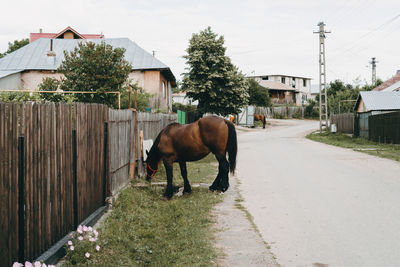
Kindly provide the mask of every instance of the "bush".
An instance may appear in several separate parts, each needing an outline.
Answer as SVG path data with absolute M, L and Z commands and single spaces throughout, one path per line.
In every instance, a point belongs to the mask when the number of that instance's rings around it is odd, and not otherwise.
M 65 95 L 61 93 L 39 93 L 40 96 L 43 100 L 53 102 L 73 102 L 74 100 L 74 96 L 72 95 Z M 42 82 L 39 86 L 39 92 L 42 91 L 52 91 L 56 92 L 60 85 L 61 85 L 61 81 L 58 80 L 54 78 L 45 77 L 47 78 L 43 78 Z
M 318 118 L 319 116 L 319 112 L 316 106 L 317 102 L 312 100 L 309 100 L 309 102 L 306 106 L 305 108 L 304 117 L 309 118 Z
M 39 101 L 41 100 L 38 94 L 36 93 L 16 92 L 1 92 L 0 90 L 0 101 L 7 102 L 16 102 L 35 101 Z

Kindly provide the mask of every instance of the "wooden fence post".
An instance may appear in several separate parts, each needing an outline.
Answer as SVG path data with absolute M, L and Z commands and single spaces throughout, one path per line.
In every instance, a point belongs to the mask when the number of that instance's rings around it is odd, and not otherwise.
M 104 125 L 104 166 L 103 185 L 103 201 L 104 205 L 106 204 L 107 192 L 108 192 L 107 187 L 108 183 L 107 182 L 107 174 L 108 170 L 107 166 L 107 162 L 108 156 L 107 158 L 108 148 L 108 122 L 105 122 Z
M 24 251 L 25 245 L 25 204 L 24 197 L 25 199 L 24 185 L 25 187 L 24 178 L 24 136 L 19 136 L 18 149 L 18 190 L 19 194 L 18 197 L 18 215 L 19 219 L 18 220 L 19 232 L 18 237 L 19 235 L 19 247 L 18 256 L 19 262 L 25 262 L 25 249 Z
M 76 130 L 72 130 L 72 141 L 73 161 L 73 204 L 74 224 L 74 229 L 77 229 L 78 225 L 78 207 L 77 182 L 77 145 L 76 134 Z

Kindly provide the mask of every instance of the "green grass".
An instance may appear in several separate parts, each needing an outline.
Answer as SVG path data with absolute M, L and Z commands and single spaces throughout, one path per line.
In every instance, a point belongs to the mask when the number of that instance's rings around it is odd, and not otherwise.
M 307 138 L 316 141 L 328 144 L 351 149 L 372 155 L 393 160 L 400 161 L 400 145 L 392 144 L 387 144 L 377 143 L 366 139 L 360 138 L 354 138 L 350 136 L 344 134 L 336 133 L 319 133 L 315 132 L 308 135 L 307 134 Z
M 170 201 L 163 200 L 164 186 L 150 186 L 141 188 L 129 187 L 122 192 L 116 202 L 111 214 L 105 221 L 100 230 L 99 238 L 102 249 L 90 262 L 88 266 L 214 266 L 218 253 L 213 244 L 214 239 L 212 227 L 213 221 L 211 214 L 212 207 L 222 200 L 222 195 L 210 192 L 208 188 L 200 187 L 192 188 L 192 194 L 181 197 L 174 196 Z M 187 165 L 188 175 L 191 184 L 200 182 L 209 183 L 214 179 L 217 172 L 217 167 L 211 155 L 202 160 Z M 156 176 L 154 181 L 165 181 L 165 172 L 160 164 L 160 169 Z M 179 184 L 183 184 L 177 163 L 175 167 L 174 175 Z

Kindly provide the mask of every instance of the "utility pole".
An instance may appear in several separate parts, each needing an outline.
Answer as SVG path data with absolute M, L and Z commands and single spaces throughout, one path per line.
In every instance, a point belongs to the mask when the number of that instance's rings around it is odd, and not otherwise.
M 372 85 L 374 86 L 376 83 L 376 63 L 378 63 L 378 60 L 377 62 L 375 57 L 372 57 L 372 61 L 368 62 L 372 65 Z
M 327 97 L 326 76 L 326 72 L 325 49 L 325 43 L 326 33 L 331 33 L 324 29 L 325 24 L 321 21 L 318 25 L 320 30 L 316 32 L 313 32 L 319 34 L 319 101 L 320 133 L 322 133 L 324 127 L 327 132 L 328 130 L 328 112 Z

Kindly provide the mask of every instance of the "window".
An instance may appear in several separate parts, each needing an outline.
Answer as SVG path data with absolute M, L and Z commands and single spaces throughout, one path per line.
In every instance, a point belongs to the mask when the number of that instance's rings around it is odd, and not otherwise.
M 303 79 L 303 87 L 306 87 L 307 85 L 307 80 L 305 79 Z
M 166 98 L 166 88 L 164 80 L 162 83 L 162 86 L 163 98 Z
M 285 77 L 281 77 L 281 83 L 285 84 Z
M 262 80 L 268 80 L 270 78 L 268 76 L 264 76 L 263 78 L 262 76 Z
M 296 86 L 296 80 L 294 76 L 292 79 L 292 87 L 295 88 Z

